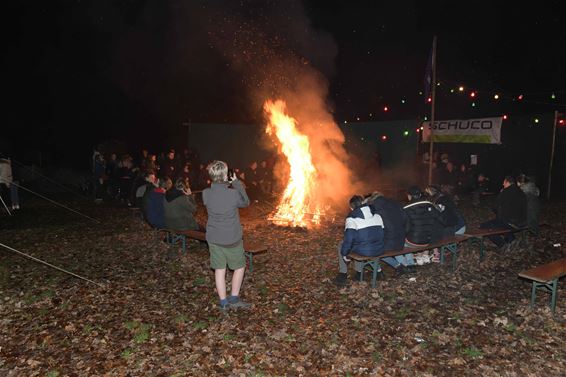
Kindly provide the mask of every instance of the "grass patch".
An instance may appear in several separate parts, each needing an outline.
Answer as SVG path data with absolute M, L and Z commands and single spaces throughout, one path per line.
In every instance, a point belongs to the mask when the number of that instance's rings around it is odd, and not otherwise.
M 89 334 L 94 330 L 94 326 L 93 326 L 90 324 L 86 324 L 83 328 L 83 334 Z
M 268 288 L 264 285 L 263 285 L 259 287 L 259 294 L 264 297 L 267 296 L 268 292 Z
M 134 351 L 131 349 L 125 349 L 121 354 L 120 356 L 124 359 L 128 359 L 129 358 L 133 355 Z
M 475 347 L 471 346 L 473 347 L 468 347 L 461 350 L 462 354 L 468 357 L 473 358 L 478 358 L 483 356 L 483 352 Z
M 177 325 L 186 323 L 188 319 L 188 317 L 182 314 L 180 314 L 176 316 L 174 320 L 175 324 L 177 324 Z
M 206 279 L 203 277 L 199 277 L 193 280 L 193 286 L 197 286 L 204 285 L 206 283 Z
M 51 370 L 53 371 L 49 371 L 46 375 L 46 377 L 57 377 L 59 376 L 59 372 L 56 370 Z
M 207 328 L 208 326 L 208 322 L 206 321 L 197 321 L 193 326 L 194 329 L 199 330 L 203 330 Z
M 43 307 L 39 309 L 38 313 L 40 316 L 44 316 L 48 314 L 49 313 L 49 309 L 44 307 Z
M 129 321 L 124 324 L 124 326 L 129 330 L 133 330 L 139 327 L 140 323 L 141 322 L 135 321 Z
M 278 306 L 278 312 L 281 316 L 285 316 L 288 312 L 290 307 L 286 304 L 284 303 L 280 303 Z
M 31 305 L 39 300 L 39 297 L 35 295 L 31 294 L 27 294 L 24 296 L 24 300 L 23 300 L 26 305 Z
M 153 325 L 151 324 L 145 324 L 138 321 L 130 321 L 123 324 L 127 329 L 134 332 L 134 342 L 140 344 L 138 343 L 143 343 L 149 340 L 149 332 Z
M 49 289 L 41 293 L 40 297 L 43 298 L 51 298 L 55 296 L 55 291 L 51 289 Z
M 408 308 L 402 307 L 395 313 L 394 317 L 399 320 L 403 320 L 408 316 L 409 312 Z

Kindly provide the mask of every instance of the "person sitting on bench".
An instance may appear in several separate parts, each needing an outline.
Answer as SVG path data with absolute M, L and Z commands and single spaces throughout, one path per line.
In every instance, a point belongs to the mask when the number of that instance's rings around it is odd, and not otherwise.
M 410 203 L 404 207 L 408 219 L 407 223 L 406 234 L 405 247 L 419 247 L 426 246 L 441 239 L 444 226 L 444 221 L 442 218 L 441 213 L 435 205 L 429 201 L 423 199 L 423 192 L 416 186 L 410 186 L 407 191 L 407 196 Z M 415 272 L 415 264 L 412 252 L 404 255 L 395 257 L 410 272 Z
M 444 224 L 444 229 L 442 235 L 443 238 L 452 236 L 456 234 L 460 235 L 465 233 L 466 229 L 465 220 L 457 208 L 449 193 L 443 189 L 433 185 L 427 187 L 425 191 L 429 199 L 441 212 Z
M 380 215 L 372 213 L 370 206 L 363 203 L 363 199 L 360 195 L 355 195 L 350 199 L 349 204 L 351 211 L 345 221 L 344 239 L 338 245 L 338 252 L 339 272 L 334 282 L 339 286 L 344 286 L 347 282 L 347 278 L 348 264 L 352 260 L 347 256 L 352 251 L 364 256 L 378 256 L 384 253 L 383 244 L 384 238 L 383 221 Z M 362 265 L 360 262 L 355 262 L 354 267 L 356 271 L 356 280 L 360 278 Z
M 197 204 L 193 196 L 190 188 L 182 177 L 177 179 L 175 185 L 167 191 L 165 195 L 164 208 L 165 225 L 167 229 L 176 230 L 192 230 L 205 231 L 205 228 L 198 223 L 195 218 L 194 215 L 197 209 Z
M 145 195 L 147 199 L 144 202 L 145 206 L 143 210 L 146 221 L 153 227 L 157 229 L 161 229 L 165 228 L 164 209 L 165 192 L 171 186 L 171 180 L 167 178 L 165 179 L 159 179 L 158 187 L 150 188 L 147 190 Z
M 503 187 L 498 195 L 495 208 L 496 218 L 481 224 L 480 229 L 507 229 L 511 230 L 520 228 L 526 225 L 527 200 L 525 195 L 521 189 L 517 186 L 514 177 L 510 176 L 506 176 L 503 182 Z M 503 235 L 492 235 L 488 237 L 494 244 L 500 248 L 504 246 L 509 245 L 515 240 L 514 234 L 510 232 Z
M 384 224 L 384 248 L 385 252 L 392 251 L 398 251 L 403 249 L 405 244 L 405 232 L 407 220 L 407 216 L 401 204 L 394 200 L 384 197 L 382 193 L 376 191 L 366 198 L 365 202 L 370 205 L 372 212 L 381 216 Z M 392 257 L 381 258 L 386 263 L 395 269 L 395 274 L 400 275 L 404 273 L 404 267 L 398 260 Z
M 536 185 L 536 181 L 534 176 L 526 176 L 525 174 L 521 174 L 517 179 L 517 186 L 525 193 L 527 202 L 526 218 L 526 222 L 529 229 L 534 235 L 538 234 L 539 230 L 539 223 L 540 201 L 539 202 L 540 190 Z

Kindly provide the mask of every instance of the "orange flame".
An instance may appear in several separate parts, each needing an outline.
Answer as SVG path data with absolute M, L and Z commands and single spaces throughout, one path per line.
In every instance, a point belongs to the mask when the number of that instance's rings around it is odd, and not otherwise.
M 273 101 L 267 100 L 263 107 L 268 117 L 268 123 L 266 131 L 271 136 L 275 135 L 279 141 L 282 153 L 285 155 L 290 166 L 290 176 L 283 195 L 275 212 L 270 219 L 275 222 L 284 225 L 308 227 L 313 224 L 319 224 L 321 212 L 317 205 L 311 205 L 311 196 L 316 183 L 315 179 L 317 172 L 311 157 L 308 137 L 297 130 L 297 120 L 286 114 L 286 103 L 281 100 Z

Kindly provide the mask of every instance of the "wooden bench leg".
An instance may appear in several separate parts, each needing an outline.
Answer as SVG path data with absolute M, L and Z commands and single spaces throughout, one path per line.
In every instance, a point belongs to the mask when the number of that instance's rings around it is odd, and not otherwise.
M 245 252 L 245 256 L 246 256 L 249 262 L 249 270 L 251 274 L 253 271 L 253 253 L 247 252 Z
M 556 313 L 555 312 L 556 302 L 558 282 L 558 278 L 550 282 L 542 283 L 535 281 L 532 282 L 531 301 L 530 306 L 532 310 L 535 304 L 536 298 L 536 292 L 538 289 L 543 290 L 550 292 L 551 298 L 550 302 L 550 306 L 552 314 Z
M 361 283 L 364 279 L 364 271 L 366 266 L 369 266 L 372 270 L 372 276 L 371 287 L 375 289 L 376 285 L 377 277 L 380 266 L 378 260 L 371 260 L 369 261 L 364 261 L 362 262 L 362 266 L 360 274 L 360 281 Z
M 535 304 L 536 298 L 537 283 L 538 284 L 536 281 L 533 281 L 532 284 L 531 299 L 530 308 L 533 309 Z
M 472 237 L 471 236 L 470 241 L 472 247 L 477 246 L 479 247 L 479 258 L 480 262 L 483 262 L 484 258 L 485 251 L 483 237 Z
M 449 251 L 452 255 L 451 254 L 452 264 L 452 272 L 454 272 L 456 268 L 457 258 L 458 248 L 458 244 L 456 243 L 451 243 L 453 244 L 442 245 L 440 248 L 440 263 L 444 265 L 445 255 L 445 251 Z
M 551 283 L 551 311 L 553 315 L 555 312 L 556 303 L 557 289 L 558 279 L 554 279 Z

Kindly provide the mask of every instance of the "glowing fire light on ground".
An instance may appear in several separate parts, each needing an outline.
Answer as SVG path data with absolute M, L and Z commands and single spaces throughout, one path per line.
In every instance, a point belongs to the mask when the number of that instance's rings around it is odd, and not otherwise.
M 308 227 L 314 224 L 319 224 L 321 211 L 316 205 L 312 204 L 311 196 L 315 185 L 317 172 L 311 157 L 308 137 L 297 130 L 297 120 L 286 114 L 286 103 L 281 100 L 274 101 L 268 100 L 264 103 L 264 110 L 268 117 L 268 123 L 266 131 L 269 135 L 276 136 L 280 144 L 280 150 L 286 157 L 290 167 L 289 180 L 275 212 L 269 219 L 277 224 L 293 226 Z

